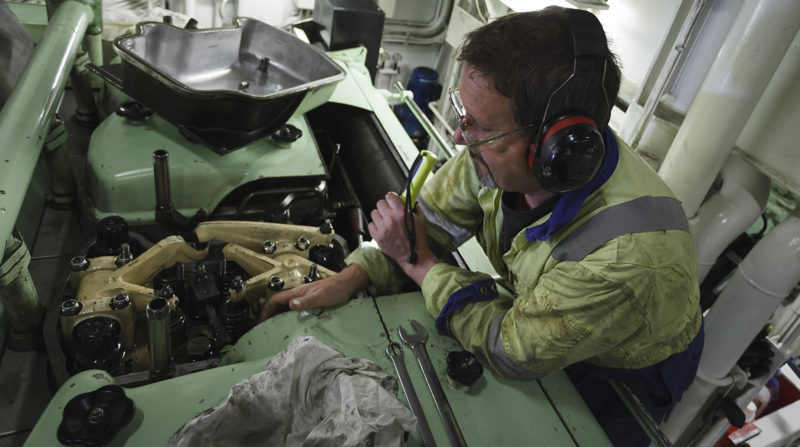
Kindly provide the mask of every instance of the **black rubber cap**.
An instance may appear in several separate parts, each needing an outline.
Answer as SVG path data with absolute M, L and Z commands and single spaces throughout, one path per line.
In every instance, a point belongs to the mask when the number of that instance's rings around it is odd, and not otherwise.
M 122 387 L 115 385 L 107 385 L 97 390 L 79 395 L 70 400 L 64 408 L 62 420 L 57 432 L 57 440 L 65 445 L 77 445 L 96 446 L 105 445 L 111 442 L 119 431 L 133 419 L 135 408 L 134 402 L 126 396 Z
M 476 357 L 471 353 L 467 351 L 453 351 L 448 353 L 447 358 L 447 373 L 450 378 L 457 382 L 467 386 L 470 386 L 476 382 L 483 372 L 482 366 Z

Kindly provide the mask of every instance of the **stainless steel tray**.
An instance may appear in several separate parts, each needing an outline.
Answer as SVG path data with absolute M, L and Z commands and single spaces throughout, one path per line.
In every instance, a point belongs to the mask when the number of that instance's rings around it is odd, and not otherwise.
M 183 29 L 163 23 L 144 22 L 137 25 L 136 33 L 118 38 L 112 44 L 122 61 L 120 66 L 93 67 L 94 71 L 135 99 L 180 129 L 182 133 L 207 145 L 217 152 L 223 154 L 269 135 L 281 127 L 294 112 L 309 91 L 327 88 L 333 89 L 335 83 L 344 77 L 344 71 L 317 48 L 307 44 L 289 33 L 253 19 L 236 18 L 236 27 L 200 30 Z

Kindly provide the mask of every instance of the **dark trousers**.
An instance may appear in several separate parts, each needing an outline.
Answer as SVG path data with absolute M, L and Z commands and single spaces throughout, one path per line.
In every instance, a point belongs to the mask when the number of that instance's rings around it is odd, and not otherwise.
M 564 370 L 614 445 L 620 447 L 647 447 L 651 441 L 633 416 L 608 383 L 609 378 L 616 378 L 627 386 L 637 397 L 657 423 L 661 422 L 669 411 L 678 401 L 681 395 L 693 381 L 698 367 L 704 341 L 704 331 L 702 325 L 699 332 L 685 351 L 676 354 L 654 365 L 635 370 L 603 367 L 581 363 L 571 365 Z

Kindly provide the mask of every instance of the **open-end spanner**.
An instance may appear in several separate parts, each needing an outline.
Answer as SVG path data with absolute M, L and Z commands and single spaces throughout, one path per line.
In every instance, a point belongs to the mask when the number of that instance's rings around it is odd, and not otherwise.
M 445 427 L 446 432 L 453 446 L 467 446 L 466 442 L 456 420 L 427 352 L 425 345 L 427 338 L 427 332 L 423 326 L 415 320 L 411 320 L 411 324 L 416 332 L 411 333 L 405 330 L 402 326 L 398 326 L 398 334 L 402 341 L 408 345 L 415 354 L 417 358 L 428 387 L 432 395 L 435 404 Z
M 419 433 L 425 447 L 436 447 L 435 441 L 410 378 L 403 359 L 403 349 L 401 345 L 395 342 L 390 342 L 386 349 L 386 354 L 392 362 L 398 375 L 399 380 L 412 412 L 417 419 Z

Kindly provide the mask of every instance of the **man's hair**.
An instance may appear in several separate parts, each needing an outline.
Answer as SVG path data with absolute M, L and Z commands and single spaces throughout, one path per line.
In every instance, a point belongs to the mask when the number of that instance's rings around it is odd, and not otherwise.
M 457 60 L 470 64 L 477 73 L 491 79 L 496 90 L 511 100 L 513 114 L 519 125 L 536 124 L 528 133 L 530 139 L 534 138 L 541 122 L 547 100 L 551 93 L 568 78 L 573 68 L 572 50 L 565 8 L 549 7 L 539 11 L 510 14 L 468 33 Z M 606 99 L 600 82 L 603 78 L 604 61 L 600 58 L 578 59 L 575 76 L 553 97 L 545 121 L 570 113 L 579 113 L 593 119 L 601 131 L 606 127 L 619 89 L 621 74 L 616 56 L 609 50 L 606 57 L 605 88 Z

